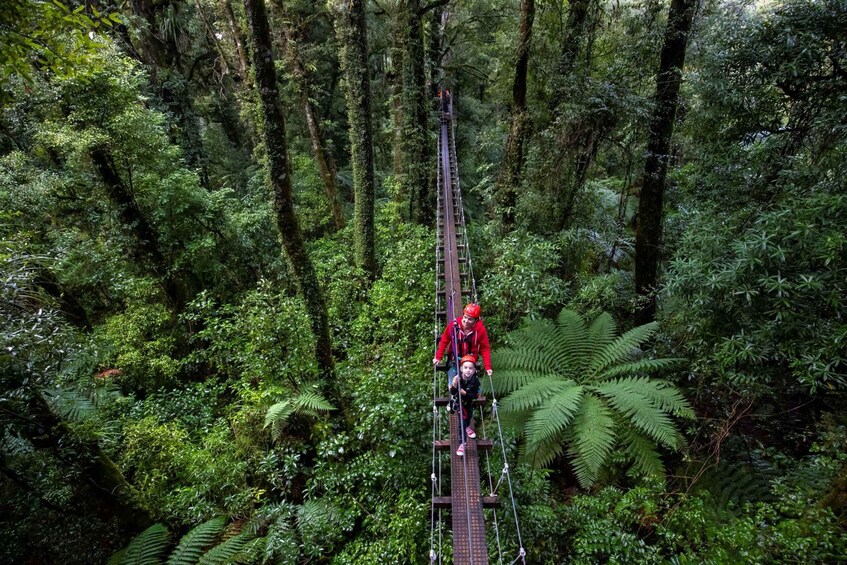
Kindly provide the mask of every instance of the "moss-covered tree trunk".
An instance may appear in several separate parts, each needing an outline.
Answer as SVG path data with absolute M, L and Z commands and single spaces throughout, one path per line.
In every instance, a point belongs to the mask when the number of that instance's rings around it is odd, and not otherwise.
M 664 42 L 661 52 L 654 111 L 651 119 L 643 185 L 639 203 L 635 250 L 635 284 L 637 293 L 646 300 L 637 316 L 638 324 L 645 324 L 653 319 L 656 307 L 655 291 L 657 286 L 663 226 L 663 200 L 670 155 L 670 149 L 687 46 L 696 0 L 672 0 L 670 8 Z
M 420 0 L 406 0 L 401 3 L 399 21 L 404 33 L 405 56 L 403 60 L 403 97 L 404 177 L 407 190 L 403 191 L 410 195 L 413 221 L 426 225 L 432 224 L 434 199 L 431 194 L 429 178 L 432 167 L 430 161 L 430 147 L 427 141 L 428 121 L 422 16 Z
M 513 98 L 510 121 L 510 125 L 496 185 L 496 191 L 502 226 L 505 231 L 510 231 L 514 225 L 517 194 L 517 189 L 521 181 L 524 158 L 524 149 L 531 127 L 526 98 L 529 54 L 535 10 L 534 0 L 521 0 L 516 67 L 513 85 Z
M 555 111 L 567 96 L 567 86 L 570 81 L 580 49 L 586 34 L 586 22 L 589 9 L 592 0 L 572 0 L 568 5 L 568 12 L 558 65 L 558 76 L 555 80 L 550 108 Z
M 239 73 L 243 82 L 248 85 L 250 84 L 249 61 L 241 26 L 237 22 L 230 0 L 221 0 L 220 5 L 225 17 L 229 31 L 239 57 Z
M 107 149 L 100 147 L 92 150 L 90 154 L 93 163 L 104 184 L 108 198 L 117 210 L 122 225 L 132 233 L 135 244 L 134 255 L 147 262 L 162 282 L 169 300 L 174 307 L 180 309 L 186 304 L 186 293 L 176 281 L 170 272 L 170 268 L 161 249 L 156 233 L 141 211 L 130 188 L 126 185 L 118 172 L 111 154 Z
M 330 204 L 335 228 L 340 230 L 346 227 L 338 189 L 336 175 L 337 171 L 333 157 L 327 150 L 320 124 L 320 117 L 317 110 L 311 101 L 311 88 L 297 48 L 296 42 L 291 39 L 289 28 L 284 28 L 284 44 L 292 76 L 297 84 L 301 99 L 310 136 L 312 150 L 316 160 L 324 187 L 325 193 Z
M 334 376 L 334 363 L 332 353 L 327 311 L 322 290 L 318 282 L 313 265 L 307 251 L 294 209 L 284 119 L 280 104 L 276 73 L 264 0 L 244 0 L 251 37 L 252 54 L 256 85 L 260 94 L 263 123 L 262 132 L 267 151 L 269 175 L 274 195 L 274 205 L 277 227 L 297 285 L 307 307 L 316 341 L 316 357 L 321 375 L 328 377 Z
M 37 448 L 50 450 L 63 464 L 81 471 L 89 488 L 87 493 L 96 500 L 99 507 L 105 510 L 126 528 L 132 531 L 140 531 L 152 524 L 152 516 L 144 509 L 136 507 L 131 499 L 131 487 L 117 465 L 95 441 L 82 441 L 70 431 L 67 424 L 55 415 L 40 393 L 35 393 L 31 400 L 31 411 L 27 418 L 31 427 L 38 429 L 26 434 L 27 439 Z
M 339 42 L 340 59 L 346 80 L 346 95 L 348 114 L 354 189 L 354 214 L 355 258 L 357 266 L 363 269 L 371 280 L 376 278 L 376 269 L 374 219 L 374 196 L 375 188 L 370 84 L 367 60 L 367 38 L 365 14 L 365 0 L 328 0 L 335 17 L 335 26 Z

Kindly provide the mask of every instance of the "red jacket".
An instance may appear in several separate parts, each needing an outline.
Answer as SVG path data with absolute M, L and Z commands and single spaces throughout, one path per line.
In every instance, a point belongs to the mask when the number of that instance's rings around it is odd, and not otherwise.
M 461 318 L 457 318 L 446 326 L 434 358 L 441 360 L 449 345 L 449 352 L 452 353 L 453 334 L 457 333 L 457 346 L 459 358 L 469 354 L 475 354 L 478 360 L 481 354 L 485 370 L 491 370 L 491 356 L 489 340 L 487 331 L 481 319 L 476 322 L 472 330 L 466 332 L 462 329 Z

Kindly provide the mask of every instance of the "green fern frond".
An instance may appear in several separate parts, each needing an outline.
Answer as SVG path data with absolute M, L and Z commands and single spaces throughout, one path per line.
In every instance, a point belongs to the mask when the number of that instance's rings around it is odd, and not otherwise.
M 286 399 L 271 406 L 266 413 L 264 426 L 265 428 L 271 425 L 275 426 L 286 421 L 289 416 L 296 410 L 291 399 Z
M 211 545 L 220 533 L 224 526 L 225 522 L 225 517 L 218 517 L 207 521 L 197 526 L 190 531 L 183 537 L 176 548 L 171 554 L 167 562 L 168 565 L 194 565 L 204 553 L 204 549 Z
M 161 524 L 154 524 L 135 537 L 126 547 L 124 556 L 122 560 L 122 565 L 156 565 L 161 563 L 161 557 L 165 550 L 168 542 L 169 536 L 167 528 Z
M 643 377 L 609 381 L 592 386 L 592 389 L 603 395 L 612 407 L 619 413 L 628 419 L 635 427 L 643 432 L 648 436 L 672 449 L 677 449 L 681 443 L 681 437 L 674 424 L 667 414 L 652 403 L 646 394 L 650 390 L 655 390 L 648 379 Z
M 695 415 L 691 406 L 687 400 L 681 393 L 672 383 L 661 379 L 645 379 L 644 384 L 639 388 L 639 392 L 649 399 L 653 405 L 663 411 L 685 419 L 694 419 Z
M 246 543 L 244 547 L 237 553 L 233 556 L 229 562 L 234 564 L 247 565 L 264 562 L 262 558 L 266 552 L 267 544 L 267 537 L 261 537 L 255 538 Z
M 607 368 L 613 365 L 632 358 L 633 354 L 642 343 L 647 340 L 658 330 L 658 325 L 655 321 L 650 323 L 637 327 L 630 330 L 616 339 L 605 347 L 597 351 L 593 357 L 589 366 L 588 371 L 590 375 L 597 375 L 603 372 Z
M 564 390 L 574 387 L 575 382 L 561 379 L 558 375 L 545 375 L 534 380 L 508 396 L 501 403 L 501 407 L 504 412 L 513 412 L 530 410 L 547 401 Z
M 514 336 L 510 336 L 511 347 L 518 348 L 526 348 L 542 350 L 546 348 L 547 344 L 545 337 L 555 333 L 557 329 L 554 323 L 549 320 L 543 319 L 537 319 L 530 322 L 524 327 L 517 331 Z
M 590 357 L 591 349 L 591 344 L 588 338 L 586 329 L 580 318 L 579 325 L 575 323 L 569 326 L 557 326 L 557 332 L 545 337 L 547 344 L 547 348 L 551 350 L 551 354 L 556 364 L 554 366 L 556 370 L 568 376 L 574 376 L 583 373 Z
M 551 439 L 560 435 L 569 425 L 579 409 L 583 394 L 583 387 L 571 383 L 568 387 L 557 391 L 553 397 L 527 421 L 526 428 L 527 439 L 530 446 L 534 447 L 540 444 L 549 443 Z
M 564 441 L 552 441 L 546 443 L 538 444 L 531 446 L 525 443 L 522 455 L 523 459 L 535 468 L 543 468 L 548 466 L 555 460 L 563 454 L 566 444 Z
M 498 368 L 496 374 L 491 381 L 493 385 L 495 394 L 503 395 L 514 391 L 539 377 L 539 373 L 523 369 L 503 369 L 498 365 L 494 365 Z M 483 379 L 483 389 L 488 390 L 488 379 Z
M 631 429 L 626 429 L 622 435 L 620 443 L 626 455 L 631 459 L 636 470 L 643 475 L 664 475 L 664 466 L 661 460 L 658 452 L 655 448 L 655 443 L 636 431 Z
M 580 336 L 584 338 L 586 337 L 584 333 L 586 328 L 584 319 L 575 311 L 567 309 L 562 309 L 558 315 L 556 322 L 560 332 L 578 334 L 583 334 Z
M 245 533 L 242 533 L 230 538 L 206 552 L 198 561 L 198 565 L 226 565 L 233 562 L 236 557 L 245 547 L 251 538 Z
M 754 460 L 752 465 L 748 464 L 732 464 L 723 459 L 716 464 L 702 471 L 703 462 L 691 463 L 684 473 L 690 476 L 697 474 L 701 475 L 698 481 L 692 487 L 691 493 L 706 491 L 710 493 L 709 502 L 710 509 L 721 518 L 732 518 L 734 509 L 743 508 L 744 504 L 751 501 L 769 501 L 775 499 L 770 487 L 774 472 L 774 468 L 770 466 L 763 466 Z
M 597 375 L 598 379 L 609 379 L 618 377 L 635 376 L 659 372 L 684 363 L 685 359 L 675 358 L 665 358 L 661 359 L 642 359 L 631 362 L 619 364 L 609 367 Z
M 335 522 L 338 517 L 338 511 L 336 507 L 328 501 L 324 499 L 312 499 L 306 501 L 298 508 L 297 515 L 297 526 L 300 531 L 316 523 Z
M 593 354 L 609 345 L 614 339 L 617 332 L 617 328 L 613 318 L 608 312 L 602 312 L 591 324 L 588 330 L 588 340 L 591 345 L 591 358 Z
M 610 410 L 601 399 L 589 393 L 584 395 L 580 410 L 575 416 L 569 431 L 571 442 L 569 453 L 573 459 L 574 469 L 578 480 L 585 489 L 596 482 L 600 468 L 607 459 L 615 444 L 616 435 L 614 429 L 614 419 Z
M 544 373 L 549 371 L 551 366 L 555 366 L 556 361 L 549 351 L 531 350 L 523 350 L 507 348 L 499 350 L 496 358 L 498 370 L 507 370 L 518 369 Z
M 53 412 L 63 420 L 77 422 L 88 420 L 96 415 L 96 406 L 87 396 L 74 388 L 56 388 L 52 389 L 43 389 L 41 392 L 43 398 Z
M 296 412 L 315 416 L 321 412 L 326 412 L 336 409 L 326 398 L 316 391 L 303 391 L 294 398 L 294 406 Z

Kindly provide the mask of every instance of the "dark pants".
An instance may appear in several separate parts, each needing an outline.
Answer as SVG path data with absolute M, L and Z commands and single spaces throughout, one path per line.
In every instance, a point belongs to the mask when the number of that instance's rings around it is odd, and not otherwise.
M 462 409 L 461 420 L 459 421 L 462 437 L 462 442 L 466 442 L 466 428 L 470 426 L 471 419 L 473 418 L 473 399 L 467 399 L 463 397 L 462 400 Z M 457 373 L 454 365 L 451 365 L 448 371 L 448 391 L 452 385 L 453 379 Z M 454 397 L 459 397 L 458 392 Z M 457 419 L 459 416 L 457 412 Z

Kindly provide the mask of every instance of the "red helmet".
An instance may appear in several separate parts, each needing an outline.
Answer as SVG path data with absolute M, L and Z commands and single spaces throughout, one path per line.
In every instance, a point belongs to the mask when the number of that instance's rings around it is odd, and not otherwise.
M 476 356 L 472 354 L 468 354 L 461 358 L 459 366 L 461 367 L 464 363 L 469 362 L 474 364 L 475 366 L 476 362 Z
M 471 304 L 466 305 L 463 311 L 465 315 L 475 318 L 479 318 L 481 314 L 481 308 L 479 304 L 473 303 L 469 303 Z

